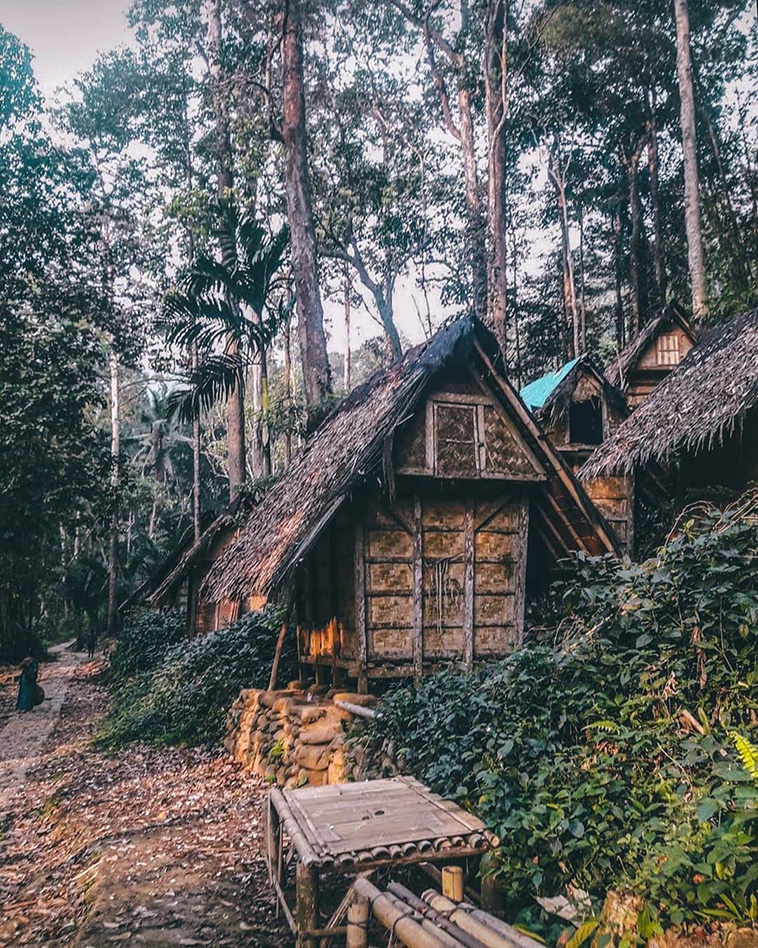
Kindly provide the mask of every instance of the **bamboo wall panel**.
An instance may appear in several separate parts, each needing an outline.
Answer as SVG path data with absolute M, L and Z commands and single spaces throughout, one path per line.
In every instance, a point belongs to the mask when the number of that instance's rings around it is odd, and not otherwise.
M 413 590 L 413 580 L 412 567 L 410 563 L 368 562 L 366 572 L 368 593 L 394 590 L 398 592 L 411 594 Z
M 475 627 L 475 658 L 482 659 L 504 656 L 515 648 L 520 643 L 520 636 L 514 624 L 503 626 L 481 626 Z
M 382 528 L 371 528 L 367 531 L 368 535 L 368 553 L 370 561 L 393 561 L 404 560 L 411 561 L 412 553 L 412 538 L 410 534 L 398 527 L 394 529 Z
M 483 410 L 484 416 L 484 439 L 486 455 L 485 474 L 494 473 L 504 476 L 532 476 L 535 472 L 534 466 L 522 447 L 514 436 L 510 428 L 500 412 L 494 406 L 485 405 Z

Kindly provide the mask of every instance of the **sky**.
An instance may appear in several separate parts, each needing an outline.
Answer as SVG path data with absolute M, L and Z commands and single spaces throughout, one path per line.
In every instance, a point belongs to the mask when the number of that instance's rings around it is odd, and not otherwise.
M 99 52 L 104 52 L 128 40 L 129 34 L 125 16 L 131 0 L 0 0 L 0 23 L 29 46 L 34 56 L 35 74 L 42 90 L 48 96 L 82 70 L 90 67 Z
M 34 72 L 42 92 L 49 101 L 55 99 L 55 91 L 93 64 L 98 55 L 130 41 L 131 35 L 125 17 L 132 0 L 0 0 L 0 24 L 21 39 L 32 51 Z M 401 333 L 409 342 L 416 343 L 424 338 L 410 286 L 400 281 L 396 293 L 397 322 Z M 343 305 L 341 301 L 325 299 L 324 304 L 330 346 L 343 352 L 345 344 Z M 378 324 L 367 313 L 364 306 L 352 316 L 351 348 L 355 348 L 363 341 L 381 333 Z M 438 305 L 440 320 L 446 315 Z M 418 300 L 419 306 L 424 307 L 423 300 Z

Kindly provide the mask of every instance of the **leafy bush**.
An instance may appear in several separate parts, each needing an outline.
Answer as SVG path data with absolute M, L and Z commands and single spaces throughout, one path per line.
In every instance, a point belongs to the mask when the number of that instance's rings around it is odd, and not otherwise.
M 686 524 L 650 561 L 629 566 L 610 559 L 577 558 L 572 576 L 553 589 L 555 644 L 528 644 L 505 660 L 472 672 L 448 671 L 392 693 L 384 702 L 382 716 L 371 726 L 376 746 L 392 741 L 409 769 L 442 794 L 462 801 L 500 834 L 503 846 L 495 869 L 514 904 L 536 894 L 555 895 L 571 882 L 601 899 L 610 888 L 627 888 L 645 897 L 652 929 L 658 915 L 676 923 L 695 918 L 758 919 L 758 787 L 743 763 L 758 724 L 758 520 L 739 508 L 720 515 L 710 511 Z
M 115 680 L 124 680 L 140 672 L 155 668 L 161 663 L 171 648 L 187 639 L 186 619 L 181 609 L 159 613 L 153 612 L 142 614 L 123 629 L 110 659 L 111 672 Z
M 228 708 L 242 687 L 263 687 L 267 685 L 282 615 L 277 608 L 268 608 L 262 612 L 247 614 L 227 628 L 212 634 L 182 641 L 167 650 L 159 664 L 116 682 L 110 709 L 97 740 L 100 746 L 115 748 L 132 741 L 143 741 L 171 744 L 216 741 L 221 738 Z M 289 675 L 294 666 L 294 636 L 288 635 L 280 667 L 281 677 Z

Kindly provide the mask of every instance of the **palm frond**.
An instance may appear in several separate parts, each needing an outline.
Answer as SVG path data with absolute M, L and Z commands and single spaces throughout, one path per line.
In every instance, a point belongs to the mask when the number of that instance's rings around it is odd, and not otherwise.
M 219 401 L 228 399 L 237 388 L 244 389 L 246 362 L 240 355 L 234 354 L 210 355 L 191 375 L 187 385 L 175 389 L 168 398 L 168 411 L 172 417 L 177 417 L 183 422 L 189 422 L 202 412 L 208 410 Z

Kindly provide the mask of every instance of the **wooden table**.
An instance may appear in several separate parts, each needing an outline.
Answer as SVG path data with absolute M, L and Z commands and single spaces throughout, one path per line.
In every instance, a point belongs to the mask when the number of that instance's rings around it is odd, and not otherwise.
M 345 932 L 338 924 L 347 905 L 347 895 L 328 924 L 322 928 L 319 907 L 319 878 L 325 874 L 367 874 L 382 865 L 404 865 L 421 862 L 438 863 L 482 854 L 500 842 L 483 823 L 453 802 L 438 796 L 413 778 L 397 778 L 288 790 L 273 789 L 269 795 L 266 825 L 266 856 L 270 879 L 298 945 L 307 948 L 316 944 L 315 939 Z M 288 904 L 283 877 L 285 859 L 296 858 L 296 888 L 294 909 Z

